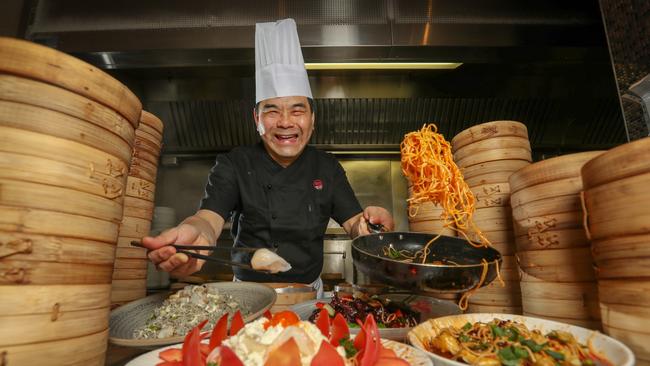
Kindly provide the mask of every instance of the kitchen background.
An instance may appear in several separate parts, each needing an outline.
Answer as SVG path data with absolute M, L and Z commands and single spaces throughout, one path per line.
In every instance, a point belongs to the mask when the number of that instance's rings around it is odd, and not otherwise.
M 311 144 L 338 155 L 362 205 L 383 205 L 395 214 L 398 230 L 408 230 L 406 215 L 406 184 L 399 169 L 399 144 L 404 134 L 434 121 L 448 139 L 465 128 L 485 121 L 510 119 L 526 123 L 535 160 L 570 152 L 605 149 L 649 134 L 639 98 L 627 88 L 648 73 L 648 18 L 650 7 L 646 1 L 551 1 L 522 3 L 515 0 L 492 1 L 374 0 L 332 1 L 264 0 L 216 1 L 127 1 L 93 2 L 77 0 L 13 0 L 0 3 L 0 34 L 25 38 L 57 48 L 107 70 L 137 94 L 146 109 L 165 121 L 163 148 L 157 183 L 156 206 L 173 207 L 177 222 L 195 212 L 216 153 L 258 141 L 252 118 L 254 91 L 254 23 L 289 17 L 296 19 L 306 62 L 445 62 L 459 64 L 447 69 L 417 69 L 309 70 L 310 81 L 315 99 L 316 129 Z M 326 268 L 332 281 L 352 280 L 351 259 L 341 229 L 331 225 L 326 242 Z M 203 272 L 208 277 L 228 279 L 227 268 L 207 266 Z M 231 245 L 230 239 L 224 234 L 218 245 Z

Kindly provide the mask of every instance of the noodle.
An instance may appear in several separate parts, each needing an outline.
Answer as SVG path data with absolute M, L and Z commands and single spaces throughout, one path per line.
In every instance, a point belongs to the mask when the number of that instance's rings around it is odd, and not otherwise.
M 454 161 L 449 142 L 438 132 L 435 124 L 425 124 L 421 130 L 406 134 L 401 144 L 401 163 L 402 171 L 412 184 L 412 196 L 408 198 L 409 208 L 408 213 L 410 217 L 416 216 L 418 212 L 420 203 L 431 202 L 443 209 L 441 216 L 443 227 L 457 231 L 472 245 L 476 247 L 488 247 L 491 243 L 476 225 L 472 218 L 475 211 L 475 198 L 458 167 Z M 426 263 L 430 251 L 430 247 L 441 235 L 441 233 L 430 240 L 423 248 L 412 254 L 407 251 L 398 251 L 391 247 L 388 251 L 384 247 L 384 254 L 392 258 L 412 262 L 419 259 L 422 264 Z M 483 270 L 479 281 L 477 285 L 463 294 L 459 302 L 459 307 L 463 310 L 467 309 L 469 297 L 479 288 L 483 285 L 488 272 L 488 261 L 482 259 Z M 500 274 L 497 260 L 496 267 L 499 281 L 504 286 Z M 470 234 L 478 238 L 478 244 L 471 239 Z

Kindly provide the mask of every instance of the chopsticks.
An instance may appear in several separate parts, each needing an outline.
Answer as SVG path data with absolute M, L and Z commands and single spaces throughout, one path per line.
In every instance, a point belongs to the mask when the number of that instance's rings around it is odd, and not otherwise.
M 253 271 L 267 273 L 271 273 L 266 270 L 255 269 L 249 265 L 208 256 L 193 252 L 187 250 L 208 250 L 212 251 L 217 250 L 235 250 L 247 252 L 253 252 L 262 248 L 251 248 L 225 247 L 207 246 L 189 245 L 169 244 L 177 250 L 177 253 L 181 253 L 194 258 L 213 262 L 225 265 L 237 267 Z M 139 242 L 137 241 L 131 241 L 131 246 L 148 249 Z

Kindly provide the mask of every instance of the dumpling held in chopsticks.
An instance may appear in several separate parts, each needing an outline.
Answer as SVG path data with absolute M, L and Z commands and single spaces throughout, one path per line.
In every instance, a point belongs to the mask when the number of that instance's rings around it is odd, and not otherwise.
M 285 272 L 292 268 L 290 264 L 284 259 L 275 253 L 267 249 L 263 248 L 255 251 L 251 260 L 251 265 L 253 269 L 260 270 L 267 270 L 272 273 Z

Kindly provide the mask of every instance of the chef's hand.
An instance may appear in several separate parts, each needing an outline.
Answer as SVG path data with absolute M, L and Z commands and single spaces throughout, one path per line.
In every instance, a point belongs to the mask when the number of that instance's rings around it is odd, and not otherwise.
M 217 233 L 216 234 L 212 224 L 206 220 L 205 214 L 201 215 L 197 214 L 188 218 L 176 227 L 167 230 L 155 237 L 146 237 L 142 238 L 142 242 L 143 246 L 149 249 L 148 257 L 156 267 L 177 277 L 181 277 L 190 275 L 200 270 L 205 262 L 204 260 L 199 260 L 189 257 L 185 254 L 181 253 L 177 253 L 174 247 L 169 246 L 169 244 L 206 245 L 214 245 L 223 225 L 223 219 Z M 209 255 L 209 251 L 196 251 L 204 255 Z
M 390 231 L 394 230 L 394 222 L 392 217 L 390 213 L 385 209 L 381 207 L 375 206 L 367 206 L 364 210 L 360 217 L 356 228 L 356 232 L 357 236 L 363 235 L 367 235 L 371 233 L 368 227 L 368 222 L 375 224 L 381 224 L 384 231 Z

